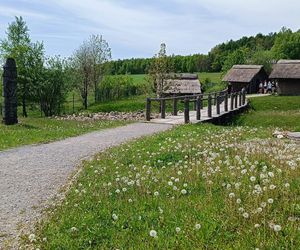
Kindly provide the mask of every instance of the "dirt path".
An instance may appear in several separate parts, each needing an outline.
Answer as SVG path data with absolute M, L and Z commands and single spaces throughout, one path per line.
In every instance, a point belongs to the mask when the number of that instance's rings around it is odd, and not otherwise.
M 110 147 L 118 145 L 132 139 L 164 131 L 172 127 L 171 125 L 152 124 L 144 123 L 136 123 L 125 126 L 111 129 L 103 130 L 47 144 L 27 146 L 0 152 L 0 249 L 2 249 L 4 240 L 8 238 L 16 238 L 18 232 L 17 228 L 20 223 L 30 223 L 35 217 L 40 215 L 40 211 L 45 205 L 47 200 L 51 199 L 67 181 L 69 177 L 84 158 L 90 157 L 97 153 Z

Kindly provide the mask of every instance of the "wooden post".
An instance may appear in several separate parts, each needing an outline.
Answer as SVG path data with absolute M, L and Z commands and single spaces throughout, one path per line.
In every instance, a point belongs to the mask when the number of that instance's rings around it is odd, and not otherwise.
M 196 120 L 200 120 L 201 118 L 201 98 L 199 95 L 196 100 Z
M 203 95 L 200 95 L 200 109 L 203 109 Z
M 231 93 L 230 96 L 230 110 L 233 110 L 234 108 L 234 94 Z
M 177 100 L 175 97 L 173 100 L 173 115 L 176 116 L 178 115 Z
M 212 117 L 212 98 L 210 94 L 208 96 L 208 117 Z
M 245 105 L 246 101 L 246 91 L 244 89 L 243 94 L 243 105 Z
M 164 119 L 165 119 L 165 108 L 166 104 L 165 100 L 161 100 L 161 118 Z
M 190 122 L 189 113 L 189 100 L 190 99 L 186 98 L 184 100 L 184 121 L 186 124 Z
M 235 93 L 235 108 L 239 107 L 238 106 L 238 93 Z
M 214 105 L 216 105 L 217 99 L 217 93 L 215 93 L 214 96 L 214 103 L 213 101 Z
M 226 91 L 225 95 L 224 106 L 224 111 L 227 112 L 228 112 L 228 94 Z
M 242 106 L 242 92 L 239 92 L 239 107 Z
M 151 117 L 151 100 L 152 99 L 148 98 L 146 100 L 146 120 L 149 121 L 150 121 Z
M 216 112 L 218 116 L 220 113 L 220 98 L 221 100 L 220 96 L 217 96 L 216 101 Z

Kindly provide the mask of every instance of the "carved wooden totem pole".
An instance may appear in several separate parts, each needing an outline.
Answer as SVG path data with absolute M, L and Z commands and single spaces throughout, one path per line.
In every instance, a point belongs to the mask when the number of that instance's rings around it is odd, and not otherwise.
M 17 72 L 15 60 L 11 58 L 8 58 L 5 65 L 4 64 L 3 81 L 3 95 L 4 99 L 3 112 L 3 120 L 4 124 L 9 125 L 17 124 L 18 123 L 17 114 Z

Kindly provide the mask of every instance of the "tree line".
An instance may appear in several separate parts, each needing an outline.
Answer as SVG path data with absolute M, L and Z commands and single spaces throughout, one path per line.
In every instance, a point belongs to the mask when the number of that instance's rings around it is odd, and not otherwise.
M 295 32 L 284 27 L 277 33 L 271 33 L 264 35 L 260 33 L 255 36 L 246 37 L 246 36 L 236 41 L 232 40 L 219 44 L 212 48 L 208 54 L 197 54 L 185 56 L 175 55 L 169 56 L 169 60 L 173 63 L 174 69 L 177 73 L 184 72 L 194 73 L 195 72 L 225 72 L 235 64 L 262 64 L 266 67 L 267 71 L 271 71 L 271 66 L 276 60 L 283 59 L 300 59 L 300 30 Z M 147 74 L 155 58 L 131 58 L 133 59 L 117 60 L 108 62 L 108 67 L 110 70 L 110 74 Z

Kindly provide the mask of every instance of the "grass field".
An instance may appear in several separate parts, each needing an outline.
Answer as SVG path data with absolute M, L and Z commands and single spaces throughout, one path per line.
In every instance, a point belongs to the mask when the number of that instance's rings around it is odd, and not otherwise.
M 92 122 L 72 121 L 61 121 L 53 119 L 47 118 L 19 118 L 19 124 L 10 126 L 6 126 L 0 123 L 0 150 L 14 147 L 24 145 L 48 142 L 82 134 L 92 131 L 98 130 L 111 127 L 114 127 L 126 124 L 125 122 L 117 121 L 96 121 Z
M 275 139 L 271 136 L 275 126 L 285 128 L 284 124 L 263 123 L 260 117 L 260 112 L 281 116 L 283 112 L 297 112 L 299 100 L 295 97 L 269 97 L 251 100 L 254 109 L 240 118 L 240 126 L 189 125 L 177 127 L 169 131 L 111 149 L 96 156 L 94 160 L 84 164 L 83 170 L 62 204 L 49 210 L 49 214 L 32 235 L 24 237 L 24 243 L 42 249 L 133 249 L 137 247 L 143 249 L 297 249 L 300 244 L 300 199 L 300 150 L 298 145 L 286 140 Z M 290 127 L 297 128 L 299 120 L 290 119 Z M 285 115 L 285 120 L 289 120 L 289 116 Z
M 287 130 L 300 131 L 300 96 L 268 96 L 270 97 L 251 98 L 251 108 L 248 113 L 242 115 L 238 117 L 235 122 L 238 125 L 244 125 L 254 127 L 278 127 Z

